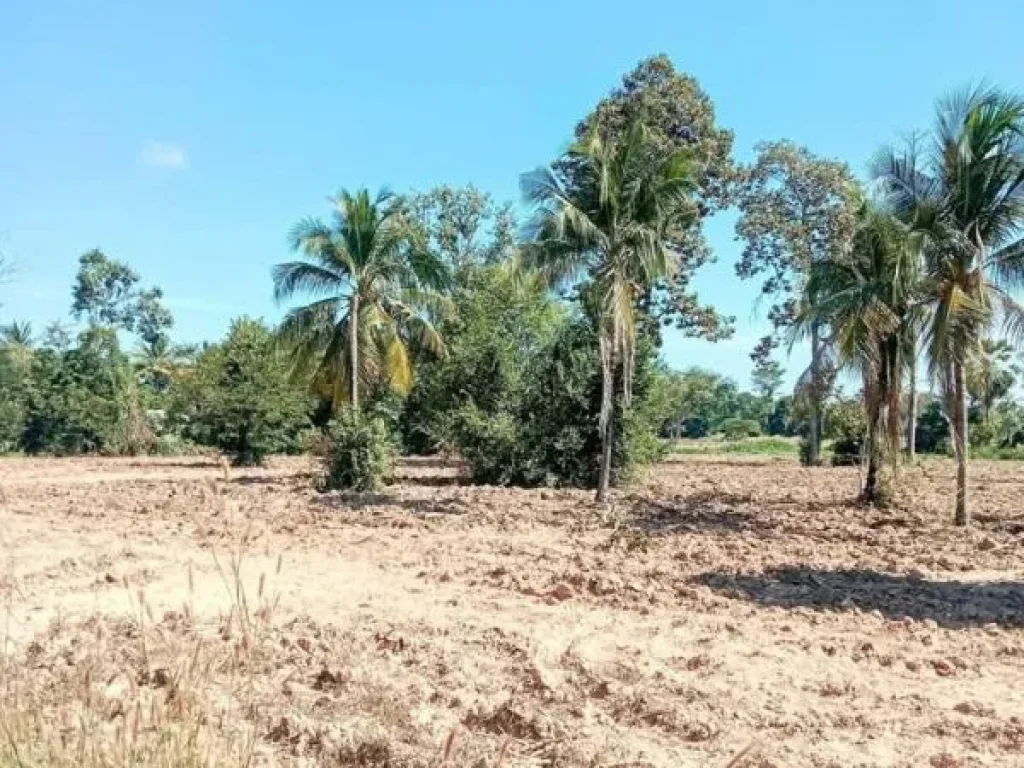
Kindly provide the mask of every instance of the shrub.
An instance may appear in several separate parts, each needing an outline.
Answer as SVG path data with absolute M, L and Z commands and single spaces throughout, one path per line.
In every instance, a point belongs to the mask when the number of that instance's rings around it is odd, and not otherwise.
M 277 348 L 273 335 L 261 322 L 245 318 L 233 322 L 225 341 L 202 351 L 193 370 L 180 380 L 168 418 L 172 428 L 177 428 L 185 438 L 200 444 L 214 446 L 228 453 L 236 465 L 259 465 L 269 454 L 293 452 L 301 448 L 304 431 L 309 427 L 310 401 L 303 388 L 290 380 L 288 365 Z
M 178 434 L 174 433 L 168 433 L 157 436 L 152 449 L 153 453 L 160 456 L 190 456 L 199 455 L 202 451 L 200 446 Z
M 864 445 L 864 438 L 867 428 L 866 416 L 862 400 L 858 397 L 840 398 L 826 406 L 825 419 L 825 437 L 832 439 L 830 464 L 834 466 L 852 466 L 860 463 Z
M 834 440 L 831 447 L 831 457 L 830 462 L 832 466 L 854 466 L 861 463 L 863 450 L 863 438 L 860 436 L 847 435 Z
M 387 425 L 379 417 L 359 414 L 351 410 L 346 410 L 330 423 L 319 450 L 324 463 L 325 473 L 321 483 L 324 490 L 337 490 L 372 491 L 377 490 L 390 480 L 393 472 L 396 447 Z
M 762 431 L 758 422 L 751 419 L 731 418 L 727 418 L 720 423 L 719 430 L 727 440 L 738 440 L 743 438 L 760 436 Z

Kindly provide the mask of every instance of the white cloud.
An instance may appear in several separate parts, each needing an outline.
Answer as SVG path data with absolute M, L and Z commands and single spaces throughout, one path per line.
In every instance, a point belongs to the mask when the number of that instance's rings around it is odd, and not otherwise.
M 181 169 L 187 165 L 187 154 L 185 148 L 175 143 L 151 140 L 146 140 L 142 145 L 140 155 L 141 162 L 145 165 L 151 167 L 170 169 Z

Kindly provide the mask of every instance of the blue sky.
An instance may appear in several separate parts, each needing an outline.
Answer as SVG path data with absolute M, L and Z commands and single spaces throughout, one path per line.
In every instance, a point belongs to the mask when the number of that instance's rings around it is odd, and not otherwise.
M 134 266 L 147 282 L 161 286 L 177 319 L 176 335 L 186 341 L 217 337 L 235 315 L 280 316 L 271 298 L 270 266 L 286 257 L 285 233 L 300 216 L 327 213 L 325 197 L 343 187 L 388 185 L 397 191 L 471 182 L 501 199 L 517 199 L 518 174 L 550 160 L 564 147 L 576 122 L 641 58 L 662 51 L 699 80 L 716 104 L 720 124 L 735 130 L 737 158 L 750 159 L 756 141 L 789 137 L 818 153 L 843 159 L 859 172 L 879 145 L 928 124 L 937 95 L 981 79 L 1024 91 L 1024 59 L 1020 47 L 1024 5 L 1020 0 L 862 0 L 856 3 L 793 2 L 611 2 L 587 0 L 352 3 L 340 2 L 257 3 L 242 1 L 156 3 L 98 2 L 7 3 L 0 30 L 0 250 L 17 260 L 16 280 L 0 288 L 0 319 L 30 319 L 39 327 L 67 313 L 77 257 L 95 246 Z M 707 233 L 719 260 L 696 280 L 704 298 L 738 319 L 735 339 L 714 345 L 669 336 L 664 353 L 672 366 L 712 366 L 748 384 L 750 349 L 766 325 L 755 307 L 757 288 L 734 277 L 733 215 L 725 214 L 708 223 Z M 804 359 L 797 352 L 789 364 L 791 378 Z

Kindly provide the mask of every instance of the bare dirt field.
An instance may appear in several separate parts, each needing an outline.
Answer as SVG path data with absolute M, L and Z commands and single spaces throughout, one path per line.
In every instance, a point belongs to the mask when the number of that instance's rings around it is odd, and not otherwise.
M 211 764 L 334 766 L 724 766 L 751 744 L 735 765 L 783 768 L 794 766 L 1024 766 L 1024 464 L 976 462 L 972 479 L 977 524 L 968 533 L 951 528 L 952 464 L 936 461 L 903 472 L 896 507 L 883 512 L 855 506 L 856 470 L 800 468 L 790 461 L 709 456 L 681 459 L 655 467 L 645 485 L 598 506 L 587 492 L 459 487 L 457 471 L 426 459 L 405 463 L 402 482 L 372 497 L 316 493 L 305 461 L 275 459 L 267 469 L 229 472 L 205 459 L 0 460 L 0 632 L 6 659 L 0 666 L 0 765 L 198 764 L 166 758 L 191 750 Z

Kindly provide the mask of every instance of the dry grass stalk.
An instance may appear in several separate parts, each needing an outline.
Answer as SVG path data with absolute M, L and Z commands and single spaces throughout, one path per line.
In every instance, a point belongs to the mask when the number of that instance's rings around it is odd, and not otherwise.
M 272 618 L 277 599 L 269 594 L 267 575 L 261 574 L 255 611 L 251 609 L 241 577 L 249 536 L 244 534 L 226 569 L 217 564 L 233 598 L 226 623 L 234 622 L 243 632 L 234 644 L 209 644 L 201 632 L 192 631 L 194 581 L 190 564 L 185 629 L 174 631 L 157 623 L 143 589 L 134 590 L 126 577 L 122 583 L 129 597 L 131 618 L 128 622 L 92 620 L 78 627 L 79 635 L 67 638 L 68 627 L 57 621 L 46 637 L 29 645 L 24 658 L 12 658 L 8 651 L 8 631 L 4 633 L 4 655 L 0 659 L 0 768 L 133 768 L 145 766 L 160 768 L 211 768 L 222 766 L 250 767 L 256 752 L 259 704 L 251 684 L 252 659 Z M 28 664 L 27 659 L 50 655 L 68 662 L 44 665 L 51 673 L 45 676 Z M 111 634 L 136 638 L 135 654 L 126 653 Z M 90 637 L 82 637 L 82 630 L 93 625 Z M 276 575 L 283 564 L 278 557 Z

